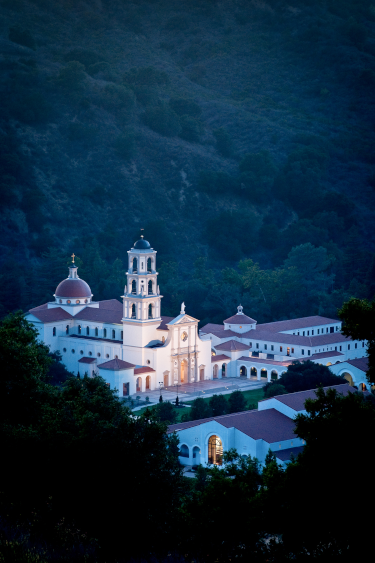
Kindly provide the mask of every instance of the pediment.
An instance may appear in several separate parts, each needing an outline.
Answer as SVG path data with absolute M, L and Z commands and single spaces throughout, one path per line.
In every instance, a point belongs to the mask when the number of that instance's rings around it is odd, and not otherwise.
M 186 314 L 180 314 L 180 315 L 167 324 L 170 325 L 180 325 L 189 323 L 194 324 L 198 322 L 198 320 Z

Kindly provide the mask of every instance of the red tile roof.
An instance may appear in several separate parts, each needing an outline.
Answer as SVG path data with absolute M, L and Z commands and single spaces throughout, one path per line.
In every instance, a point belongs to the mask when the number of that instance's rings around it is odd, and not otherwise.
M 262 439 L 270 444 L 276 442 L 287 440 L 295 438 L 294 430 L 295 424 L 293 420 L 274 409 L 268 409 L 263 411 L 248 411 L 204 419 L 172 425 L 168 427 L 168 432 L 179 431 L 199 425 L 209 421 L 215 421 L 227 428 L 233 428 L 233 427 L 256 440 Z
M 230 360 L 230 357 L 227 356 L 223 354 L 219 355 L 211 356 L 211 362 L 216 362 L 226 360 Z
M 71 319 L 74 317 L 59 306 L 55 308 L 48 309 L 46 308 L 38 308 L 32 309 L 28 312 L 37 318 L 44 323 L 54 322 L 64 320 Z
M 207 334 L 211 332 L 219 332 L 224 330 L 224 328 L 223 324 L 217 324 L 209 323 L 199 330 L 201 331 L 200 332 Z
M 96 358 L 88 357 L 81 357 L 83 358 L 79 359 L 79 363 L 84 363 L 89 364 L 94 363 L 96 362 Z
M 249 345 L 244 344 L 233 339 L 230 340 L 221 344 L 215 345 L 214 346 L 215 350 L 232 351 L 240 351 L 247 350 L 249 349 Z
M 225 331 L 223 327 L 220 331 L 210 331 L 208 332 L 204 331 L 205 334 L 211 334 L 221 339 L 224 338 L 237 337 L 241 337 L 244 335 L 235 332 L 229 329 L 226 330 Z
M 367 372 L 369 368 L 368 356 L 363 358 L 360 358 L 351 360 L 347 360 L 347 364 L 348 363 L 353 366 L 364 372 Z
M 238 361 L 254 363 L 262 363 L 271 365 L 282 366 L 286 366 L 291 365 L 294 361 L 299 360 L 295 359 L 288 361 L 280 361 L 269 359 L 264 359 L 257 357 L 252 357 L 242 356 Z
M 274 451 L 276 458 L 280 460 L 281 461 L 288 461 L 291 459 L 291 455 L 297 457 L 297 455 L 303 451 L 304 447 L 305 446 L 301 446 L 297 447 L 293 447 L 282 450 L 278 450 Z
M 322 359 L 332 357 L 344 356 L 344 354 L 340 352 L 336 351 L 330 351 L 319 353 L 318 353 L 311 355 L 309 359 L 313 360 L 314 359 Z
M 161 317 L 162 321 L 157 330 L 163 330 L 168 331 L 169 329 L 167 325 L 167 323 L 168 323 L 173 320 L 174 317 L 163 316 Z
M 304 391 L 277 396 L 273 397 L 275 399 L 296 411 L 297 412 L 305 410 L 305 401 L 308 399 L 316 399 L 316 388 L 311 390 Z M 335 385 L 324 387 L 324 391 L 327 391 L 329 389 L 335 389 L 339 393 L 345 396 L 352 392 L 356 392 L 356 389 L 348 384 L 338 384 L 340 385 Z
M 223 323 L 230 324 L 244 325 L 251 324 L 255 324 L 258 322 L 244 314 L 237 314 L 233 316 L 223 321 L 225 322 Z
M 263 330 L 270 332 L 278 332 L 288 330 L 302 329 L 310 327 L 317 327 L 329 324 L 340 323 L 341 321 L 334 319 L 324 317 L 320 316 L 312 316 L 306 317 L 293 319 L 260 324 L 257 328 Z
M 112 299 L 110 300 L 106 300 L 100 301 L 98 302 L 100 310 L 101 309 L 118 310 L 123 311 L 123 304 L 119 301 L 116 299 Z
M 90 321 L 102 323 L 115 324 L 122 324 L 123 313 L 122 308 L 102 308 L 86 307 L 75 316 L 76 319 L 85 321 Z
M 351 339 L 338 332 L 334 333 L 328 333 L 323 335 L 311 336 L 301 336 L 290 334 L 272 332 L 260 331 L 258 326 L 257 330 L 252 330 L 241 334 L 241 339 L 248 339 L 252 341 L 258 341 L 273 342 L 277 344 L 294 344 L 309 347 L 315 347 L 332 344 L 338 344 L 344 342 L 351 342 Z
M 44 303 L 46 304 L 43 304 L 39 306 L 35 307 L 28 312 L 35 311 L 43 309 L 47 309 L 48 307 L 48 303 Z
M 134 368 L 136 366 L 135 365 L 125 361 L 118 359 L 114 359 L 107 362 L 105 362 L 99 365 L 99 369 L 104 369 L 116 371 L 126 369 Z
M 144 366 L 137 368 L 134 369 L 134 375 L 136 375 L 146 373 L 155 372 L 155 370 L 150 367 Z

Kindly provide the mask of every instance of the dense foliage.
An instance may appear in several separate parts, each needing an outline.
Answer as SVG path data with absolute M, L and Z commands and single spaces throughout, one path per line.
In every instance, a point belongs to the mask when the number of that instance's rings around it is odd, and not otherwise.
M 348 382 L 343 377 L 333 374 L 327 366 L 313 362 L 308 360 L 304 362 L 297 361 L 288 366 L 287 370 L 283 373 L 277 381 L 267 383 L 263 388 L 264 394 L 266 398 L 287 392 L 290 393 L 334 385 L 346 384 Z
M 1 0 L 3 58 L 0 65 L 0 186 L 1 210 L 0 315 L 49 300 L 58 282 L 66 275 L 67 258 L 73 251 L 83 260 L 81 273 L 93 287 L 95 300 L 122 295 L 127 251 L 143 226 L 147 237 L 158 251 L 164 314 L 175 315 L 183 299 L 190 313 L 198 319 L 219 321 L 233 313 L 240 300 L 259 322 L 316 313 L 332 316 L 349 296 L 373 299 L 375 278 L 373 214 L 375 199 L 373 90 L 375 83 L 375 16 L 371 0 L 319 1 L 297 0 L 290 6 L 279 0 L 267 2 L 198 0 L 109 0 L 78 2 L 67 0 Z

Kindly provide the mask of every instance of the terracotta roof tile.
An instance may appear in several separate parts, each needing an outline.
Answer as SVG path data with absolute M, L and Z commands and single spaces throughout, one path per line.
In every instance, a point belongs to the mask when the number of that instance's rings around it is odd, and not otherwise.
M 54 322 L 64 320 L 73 319 L 72 315 L 60 307 L 48 309 L 44 308 L 42 309 L 38 308 L 30 310 L 29 313 L 37 318 L 44 323 Z
M 134 368 L 136 366 L 135 365 L 125 361 L 118 359 L 114 359 L 107 362 L 105 362 L 99 365 L 99 369 L 104 369 L 116 371 L 126 369 Z
M 39 306 L 35 307 L 29 310 L 31 311 L 28 312 L 37 311 L 43 309 L 48 309 L 48 303 L 44 303 L 46 304 L 43 304 Z
M 348 363 L 353 366 L 364 372 L 367 372 L 369 368 L 369 364 L 368 357 L 363 357 L 365 358 L 360 358 L 351 360 L 347 360 L 347 364 Z
M 293 420 L 274 409 L 268 409 L 261 411 L 248 411 L 204 419 L 197 421 L 172 425 L 168 427 L 168 432 L 178 431 L 193 427 L 214 420 L 225 427 L 229 428 L 233 427 L 256 440 L 262 439 L 269 443 L 287 440 L 295 438 L 294 430 L 295 424 Z
M 76 319 L 103 323 L 114 324 L 122 324 L 123 313 L 122 308 L 102 308 L 86 307 L 75 316 Z
M 297 412 L 301 411 L 305 409 L 305 401 L 308 399 L 316 399 L 316 389 L 304 391 L 277 396 L 273 397 L 275 399 L 296 411 Z M 324 391 L 327 391 L 329 389 L 335 389 L 339 393 L 345 396 L 352 392 L 356 392 L 356 389 L 347 384 L 338 384 L 340 385 L 335 385 L 324 387 Z
M 237 314 L 233 316 L 232 316 L 224 321 L 225 324 L 235 324 L 240 325 L 255 324 L 258 322 L 244 314 Z
M 222 323 L 221 325 L 219 324 L 208 323 L 208 324 L 201 328 L 200 331 L 201 332 L 205 334 L 207 334 L 211 332 L 219 332 L 224 330 L 224 326 Z
M 314 347 L 332 344 L 337 344 L 343 342 L 351 342 L 351 339 L 345 336 L 339 332 L 313 336 L 303 336 L 274 332 L 267 332 L 258 328 L 241 334 L 241 339 L 248 339 L 254 341 L 258 341 L 273 342 L 277 344 L 294 344 L 309 347 Z M 237 338 L 240 335 L 236 334 Z
M 244 335 L 235 332 L 229 329 L 226 330 L 225 331 L 223 327 L 220 331 L 215 331 L 205 332 L 205 334 L 212 334 L 212 335 L 222 339 L 224 338 L 237 337 L 241 337 Z
M 218 345 L 214 345 L 215 350 L 232 351 L 238 351 L 249 350 L 249 345 L 247 345 L 241 342 L 239 342 L 233 339 Z
M 98 301 L 99 307 L 101 309 L 118 310 L 123 311 L 123 304 L 119 301 L 116 299 L 112 299 L 108 300 Z
M 230 360 L 230 357 L 227 356 L 223 354 L 219 355 L 211 356 L 211 361 L 212 363 L 225 360 Z
M 162 321 L 161 323 L 158 327 L 157 330 L 163 330 L 168 331 L 169 329 L 168 325 L 166 324 L 173 320 L 174 317 L 163 316 L 161 317 Z
M 293 319 L 260 324 L 257 328 L 263 330 L 270 332 L 278 332 L 288 330 L 302 329 L 310 327 L 316 327 L 323 326 L 327 324 L 340 323 L 341 321 L 320 316 L 312 316 L 306 317 Z
M 153 368 L 145 366 L 141 366 L 143 367 L 135 368 L 134 371 L 134 375 L 136 375 L 146 373 L 155 372 L 155 370 Z
M 79 363 L 84 363 L 89 364 L 94 363 L 96 362 L 96 358 L 88 357 L 83 357 L 78 360 Z

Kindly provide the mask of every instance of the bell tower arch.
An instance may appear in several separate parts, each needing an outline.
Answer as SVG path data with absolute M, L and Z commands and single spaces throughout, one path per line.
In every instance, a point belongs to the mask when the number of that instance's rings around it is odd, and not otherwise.
M 124 344 L 140 346 L 143 346 L 153 339 L 155 328 L 161 323 L 161 297 L 158 282 L 158 274 L 156 270 L 156 256 L 157 252 L 151 247 L 149 242 L 141 234 L 141 237 L 128 252 L 128 261 L 127 282 L 124 290 L 123 301 Z M 146 329 L 150 326 L 150 330 Z

